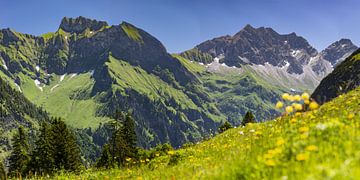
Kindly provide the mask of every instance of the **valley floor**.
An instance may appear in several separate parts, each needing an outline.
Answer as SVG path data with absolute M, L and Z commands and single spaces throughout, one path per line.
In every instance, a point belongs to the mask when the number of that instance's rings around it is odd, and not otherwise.
M 348 94 L 341 96 L 313 111 L 291 115 L 285 115 L 269 122 L 254 124 L 249 124 L 243 128 L 239 127 L 231 129 L 211 139 L 192 146 L 169 152 L 167 156 L 158 157 L 148 163 L 138 167 L 98 171 L 87 170 L 78 175 L 65 173 L 57 176 L 58 179 L 160 179 L 357 179 L 360 175 L 360 117 L 359 113 L 360 107 L 360 87 Z

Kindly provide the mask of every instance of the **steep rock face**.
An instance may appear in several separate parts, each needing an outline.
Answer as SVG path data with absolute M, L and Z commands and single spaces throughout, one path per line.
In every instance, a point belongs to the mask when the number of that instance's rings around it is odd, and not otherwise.
M 334 66 L 339 63 L 341 62 L 355 51 L 358 48 L 348 39 L 342 39 L 340 40 L 335 42 L 328 47 L 320 53 L 323 58 L 328 61 Z
M 225 36 L 202 43 L 195 47 L 202 52 L 207 53 L 215 57 L 223 57 L 220 61 L 225 63 L 226 65 L 240 67 L 244 64 L 250 64 L 263 65 L 266 63 L 276 66 L 283 66 L 290 62 L 290 66 L 287 72 L 301 74 L 303 71 L 301 67 L 302 65 L 307 63 L 309 59 L 317 54 L 316 50 L 310 46 L 308 42 L 304 38 L 300 37 L 293 33 L 286 35 L 281 35 L 270 28 L 254 28 L 248 24 L 245 28 L 233 36 Z
M 293 81 L 300 80 L 312 85 L 307 91 L 312 91 L 318 84 L 320 80 L 333 70 L 333 67 L 345 57 L 352 53 L 356 48 L 349 39 L 344 39 L 337 41 L 320 53 L 307 42 L 304 38 L 293 33 L 282 35 L 269 28 L 259 27 L 261 28 L 255 28 L 248 24 L 244 28 L 233 36 L 224 36 L 206 41 L 198 45 L 193 49 L 180 53 L 180 55 L 193 61 L 204 63 L 212 72 L 216 63 L 214 60 L 218 61 L 221 65 L 236 68 L 242 68 L 249 65 L 254 71 L 263 75 L 262 68 L 263 66 L 267 67 L 268 71 L 273 73 L 271 74 L 267 73 L 263 78 L 267 79 L 272 78 L 278 79 L 284 76 L 282 79 L 289 77 L 294 77 Z M 213 57 L 213 62 L 206 59 L 207 55 Z M 296 85 L 291 88 L 298 89 L 301 85 Z M 295 83 L 288 83 L 287 87 Z
M 333 72 L 323 79 L 320 84 L 315 90 L 311 97 L 315 99 L 318 103 L 324 103 L 342 94 L 346 93 L 351 90 L 354 89 L 360 85 L 360 50 L 356 50 L 352 55 L 347 58 L 335 68 Z
M 68 18 L 66 17 L 62 19 L 61 23 L 59 28 L 60 28 L 65 31 L 71 33 L 81 33 L 85 30 L 88 29 L 91 31 L 97 31 L 106 26 L 108 26 L 107 22 L 102 21 L 92 20 L 81 16 L 77 18 Z

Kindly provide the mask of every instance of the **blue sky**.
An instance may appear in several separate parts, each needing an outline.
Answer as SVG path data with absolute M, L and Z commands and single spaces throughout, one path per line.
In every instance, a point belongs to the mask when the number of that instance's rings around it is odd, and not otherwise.
M 360 25 L 359 0 L 241 0 L 135 0 L 63 0 L 59 1 L 47 0 L 1 0 L 0 13 L 0 29 L 9 27 L 19 32 L 37 35 L 57 30 L 61 20 L 64 16 L 71 17 L 83 16 L 106 21 L 110 24 L 118 24 L 124 20 L 143 29 L 156 37 L 165 45 L 169 52 L 179 52 L 189 49 L 206 40 L 227 34 L 233 35 L 247 24 L 257 27 L 263 26 L 272 28 L 280 33 L 289 33 L 294 32 L 306 38 L 318 51 L 323 49 L 333 42 L 342 38 L 350 38 L 356 45 L 360 45 Z

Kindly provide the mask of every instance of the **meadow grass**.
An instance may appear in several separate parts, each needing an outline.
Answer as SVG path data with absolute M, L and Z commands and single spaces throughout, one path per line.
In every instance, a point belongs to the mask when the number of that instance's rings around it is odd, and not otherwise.
M 340 96 L 332 101 L 325 104 L 318 109 L 302 113 L 284 115 L 271 121 L 254 124 L 249 124 L 244 127 L 233 128 L 213 138 L 189 147 L 170 152 L 165 156 L 158 157 L 147 163 L 133 167 L 107 170 L 87 170 L 78 174 L 61 173 L 53 178 L 58 179 L 357 179 L 360 175 L 360 138 L 359 134 L 360 120 L 359 113 L 360 87 L 345 95 Z M 129 164 L 136 163 L 130 161 Z

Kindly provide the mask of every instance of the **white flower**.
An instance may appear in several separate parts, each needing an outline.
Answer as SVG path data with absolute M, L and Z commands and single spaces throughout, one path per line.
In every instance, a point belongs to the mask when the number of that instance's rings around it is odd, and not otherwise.
M 318 124 L 317 124 L 315 128 L 320 130 L 324 130 L 328 127 L 324 124 L 320 123 Z
M 244 132 L 243 131 L 239 131 L 240 134 L 243 135 L 244 135 Z
M 252 129 L 248 131 L 254 133 L 255 131 L 256 130 Z

